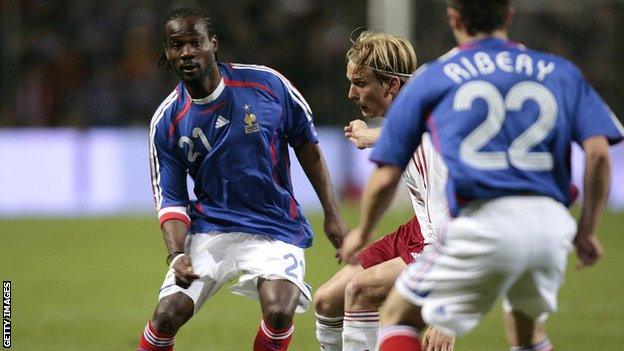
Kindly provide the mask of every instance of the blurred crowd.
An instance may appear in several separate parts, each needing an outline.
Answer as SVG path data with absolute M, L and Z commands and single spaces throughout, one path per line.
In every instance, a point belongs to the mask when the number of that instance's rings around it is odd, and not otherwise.
M 5 86 L 15 98 L 5 101 L 0 112 L 0 126 L 146 126 L 156 108 L 176 84 L 175 74 L 157 66 L 163 46 L 162 23 L 170 10 L 180 5 L 177 1 L 121 0 L 99 1 L 33 1 L 21 1 L 18 6 L 9 9 L 4 2 L 3 17 L 10 11 L 19 16 L 13 33 L 2 32 L 15 43 L 13 48 L 5 43 L 4 58 L 9 52 L 18 54 L 15 74 Z M 366 2 L 359 0 L 346 1 L 272 0 L 219 0 L 196 2 L 212 15 L 220 44 L 218 55 L 219 61 L 263 64 L 281 71 L 301 90 L 314 108 L 317 124 L 344 123 L 354 111 L 346 100 L 347 83 L 344 74 L 344 56 L 352 29 L 366 24 Z
M 585 76 L 607 102 L 621 121 L 624 121 L 624 44 L 624 36 L 621 31 L 624 26 L 624 0 L 512 0 L 516 10 L 510 31 L 510 39 L 521 43 L 530 48 L 554 53 L 565 57 L 577 65 Z M 442 27 L 447 25 L 445 11 L 441 10 L 444 6 L 444 1 L 417 0 L 416 21 L 414 40 L 420 63 L 436 58 L 448 50 L 452 41 L 452 33 Z
M 190 2 L 136 0 L 82 1 L 0 0 L 0 90 L 0 127 L 23 126 L 147 126 L 153 112 L 177 82 L 174 73 L 156 66 L 162 52 L 162 20 L 172 8 Z M 348 85 L 345 75 L 345 54 L 353 29 L 366 26 L 366 0 L 212 0 L 195 2 L 212 14 L 220 44 L 219 61 L 263 64 L 279 70 L 299 88 L 314 110 L 316 123 L 322 125 L 342 125 L 360 114 L 346 99 Z M 585 74 L 621 118 L 624 114 L 624 51 L 622 47 L 624 36 L 619 33 L 624 15 L 624 4 L 620 1 L 580 1 L 571 9 L 569 1 L 542 2 L 525 0 L 518 3 L 517 24 L 513 26 L 511 36 L 530 47 L 552 51 L 567 57 L 580 66 Z M 446 25 L 443 1 L 415 0 L 415 31 L 413 37 L 420 64 L 441 55 L 454 44 Z M 540 3 L 562 4 L 543 7 Z

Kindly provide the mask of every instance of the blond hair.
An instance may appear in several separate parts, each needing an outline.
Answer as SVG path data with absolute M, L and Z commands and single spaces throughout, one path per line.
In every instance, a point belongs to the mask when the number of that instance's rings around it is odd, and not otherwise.
M 356 40 L 351 39 L 352 45 L 346 55 L 347 60 L 353 62 L 357 67 L 356 69 L 368 68 L 372 70 L 376 77 L 381 81 L 386 81 L 393 76 L 398 77 L 402 86 L 416 69 L 417 61 L 415 52 L 411 44 L 406 39 L 388 34 L 368 31 L 363 31 Z

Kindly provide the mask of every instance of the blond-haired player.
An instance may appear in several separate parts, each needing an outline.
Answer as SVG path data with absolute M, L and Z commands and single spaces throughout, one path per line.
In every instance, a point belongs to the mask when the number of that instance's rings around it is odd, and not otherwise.
M 446 169 L 428 139 L 424 139 L 421 147 L 417 150 L 404 174 L 416 215 L 408 222 L 368 247 L 359 254 L 357 264 L 346 265 L 327 282 L 319 288 L 314 297 L 317 321 L 317 338 L 323 351 L 344 350 L 372 350 L 376 348 L 379 331 L 379 307 L 385 299 L 401 271 L 416 258 L 426 245 L 434 240 L 435 233 L 448 216 L 443 190 L 434 188 L 444 184 Z M 347 53 L 347 77 L 351 83 L 348 97 L 359 106 L 365 118 L 383 117 L 390 104 L 416 68 L 416 56 L 412 46 L 406 39 L 382 33 L 362 32 Z M 372 146 L 379 135 L 379 128 L 369 128 L 363 120 L 353 120 L 345 129 L 345 136 L 359 148 Z M 454 339 L 433 331 L 430 335 L 431 342 L 452 349 Z

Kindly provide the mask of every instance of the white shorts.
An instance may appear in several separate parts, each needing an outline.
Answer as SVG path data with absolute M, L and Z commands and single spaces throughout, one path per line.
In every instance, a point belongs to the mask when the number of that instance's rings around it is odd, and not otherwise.
M 214 294 L 226 283 L 241 274 L 238 283 L 230 288 L 231 292 L 254 299 L 258 299 L 258 290 L 257 286 L 258 278 L 288 280 L 298 286 L 302 293 L 296 311 L 302 313 L 308 308 L 311 297 L 310 286 L 304 282 L 305 264 L 304 249 L 266 236 L 243 233 L 221 233 L 214 232 L 206 234 L 200 233 L 187 236 L 185 250 L 191 259 L 194 270 L 201 278 L 194 281 L 188 289 L 184 289 L 175 284 L 175 277 L 172 268 L 167 273 L 159 293 L 159 299 L 178 292 L 188 295 L 195 302 L 194 311 L 197 312 L 208 298 Z
M 462 210 L 459 217 L 448 223 L 431 250 L 425 253 L 401 274 L 396 283 L 396 288 L 402 296 L 422 308 L 422 317 L 427 324 L 434 325 L 449 334 L 462 335 L 474 328 L 483 316 L 495 303 L 499 296 L 506 298 L 513 309 L 535 319 L 557 310 L 557 293 L 563 281 L 568 254 L 572 247 L 572 239 L 576 232 L 576 224 L 565 206 L 547 197 L 533 196 L 514 196 L 472 203 Z

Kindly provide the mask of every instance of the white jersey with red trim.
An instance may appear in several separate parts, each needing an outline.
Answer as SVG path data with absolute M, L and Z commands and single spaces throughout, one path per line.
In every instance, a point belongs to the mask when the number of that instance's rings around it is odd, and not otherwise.
M 421 227 L 421 231 L 426 243 L 430 243 L 434 241 L 436 236 L 440 231 L 448 220 L 449 216 L 449 211 L 445 193 L 445 185 L 447 181 L 447 175 L 448 171 L 444 162 L 432 143 L 429 134 L 425 133 L 422 138 L 422 142 L 413 155 L 404 172 L 403 176 L 411 197 L 413 208 Z

